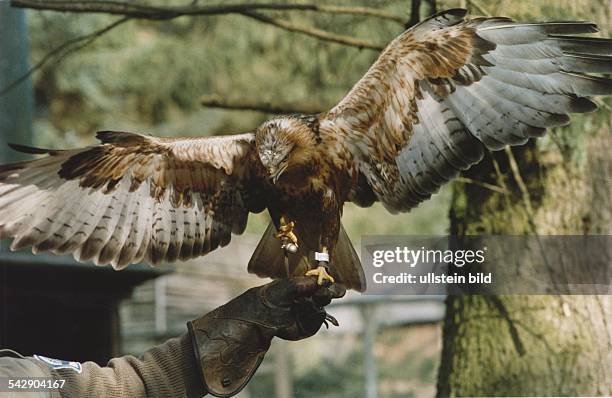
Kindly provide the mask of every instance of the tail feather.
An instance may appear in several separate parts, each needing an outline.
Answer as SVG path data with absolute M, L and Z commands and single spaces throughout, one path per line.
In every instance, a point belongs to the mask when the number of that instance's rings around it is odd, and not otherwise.
M 248 272 L 261 277 L 269 277 L 275 279 L 281 279 L 290 276 L 303 276 L 310 268 L 314 261 L 314 251 L 318 248 L 309 246 L 305 240 L 300 241 L 297 253 L 288 254 L 288 271 L 285 262 L 285 257 L 279 241 L 276 237 L 276 227 L 270 222 L 249 262 Z M 347 288 L 362 292 L 366 289 L 365 277 L 359 258 L 349 239 L 347 233 L 341 225 L 337 244 L 331 262 L 331 269 L 330 274 L 340 283 L 344 284 Z
M 303 275 L 309 270 L 308 254 L 305 250 L 304 245 L 300 244 L 296 253 L 289 254 L 288 261 L 289 270 L 285 264 L 284 252 L 281 247 L 280 242 L 276 236 L 277 230 L 273 223 L 270 222 L 251 258 L 248 265 L 248 272 L 255 274 L 260 277 L 269 277 L 275 279 L 287 278 L 288 276 Z
M 35 147 L 12 143 L 8 143 L 8 146 L 12 149 L 18 152 L 29 154 L 45 154 L 54 155 L 58 153 L 62 152 L 62 150 L 52 149 L 39 148 Z
M 332 276 L 337 276 L 340 282 L 344 283 L 348 288 L 361 292 L 365 291 L 366 287 L 366 280 L 360 260 L 343 226 L 341 225 L 337 244 L 333 255 L 332 264 Z

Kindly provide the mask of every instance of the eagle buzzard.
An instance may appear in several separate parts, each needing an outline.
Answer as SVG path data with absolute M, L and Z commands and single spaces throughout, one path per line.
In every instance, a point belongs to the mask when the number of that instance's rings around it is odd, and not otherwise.
M 249 272 L 277 278 L 296 273 L 318 274 L 320 283 L 331 278 L 359 291 L 366 287 L 360 262 L 340 223 L 343 206 L 348 201 L 364 207 L 379 201 L 392 213 L 408 211 L 437 191 L 440 186 L 481 159 L 485 150 L 498 150 L 507 145 L 519 145 L 544 134 L 546 128 L 570 123 L 569 113 L 595 111 L 596 105 L 586 97 L 612 94 L 612 80 L 591 74 L 612 72 L 612 40 L 575 36 L 597 31 L 595 24 L 582 22 L 518 23 L 502 17 L 466 19 L 466 9 L 452 9 L 438 14 L 409 29 L 390 43 L 365 75 L 333 109 L 320 114 L 287 116 L 267 121 L 252 132 L 237 135 L 194 138 L 160 138 L 125 132 L 99 132 L 100 145 L 78 149 L 58 150 L 13 146 L 27 153 L 47 155 L 39 159 L 0 166 L 0 238 L 13 237 L 12 250 L 30 246 L 34 252 L 74 253 L 76 260 L 93 260 L 97 265 L 110 263 L 118 269 L 143 260 L 153 264 L 197 257 L 229 243 L 232 235 L 244 232 L 249 212 L 268 210 L 272 220 L 249 264 Z M 278 236 L 289 250 L 287 261 Z

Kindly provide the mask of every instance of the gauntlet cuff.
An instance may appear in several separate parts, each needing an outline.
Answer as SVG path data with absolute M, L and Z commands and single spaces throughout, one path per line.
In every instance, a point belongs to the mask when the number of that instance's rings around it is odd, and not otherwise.
M 206 390 L 211 394 L 218 397 L 231 397 L 243 389 L 258 368 L 270 346 L 274 331 L 268 328 L 239 319 L 233 319 L 215 318 L 213 313 L 187 324 L 194 347 L 196 358 Z

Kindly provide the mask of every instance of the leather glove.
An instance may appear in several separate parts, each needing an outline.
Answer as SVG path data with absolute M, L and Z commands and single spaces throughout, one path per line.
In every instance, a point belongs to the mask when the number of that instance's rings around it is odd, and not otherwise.
M 250 380 L 260 364 L 270 346 L 272 338 L 276 336 L 288 340 L 300 340 L 314 335 L 324 323 L 330 322 L 337 325 L 335 319 L 327 314 L 323 307 L 330 303 L 332 299 L 342 297 L 347 290 L 338 284 L 320 287 L 314 277 L 295 277 L 295 278 L 278 280 L 259 287 L 250 289 L 241 295 L 204 316 L 187 324 L 205 387 L 210 394 L 219 397 L 230 397 L 238 393 Z

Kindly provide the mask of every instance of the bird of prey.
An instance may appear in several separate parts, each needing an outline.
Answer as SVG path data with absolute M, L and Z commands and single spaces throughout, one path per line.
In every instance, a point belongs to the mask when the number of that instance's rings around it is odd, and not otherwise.
M 231 234 L 243 233 L 249 213 L 268 210 L 272 220 L 249 264 L 249 272 L 280 279 L 288 274 L 305 273 L 318 276 L 320 284 L 333 279 L 361 292 L 366 286 L 359 260 L 340 222 L 345 202 L 368 207 L 378 200 L 392 213 L 409 211 L 437 191 L 439 187 L 483 158 L 483 152 L 526 143 L 530 138 L 543 136 L 546 128 L 568 124 L 570 113 L 593 112 L 597 105 L 587 97 L 612 94 L 612 80 L 594 74 L 612 72 L 612 40 L 580 36 L 598 30 L 595 24 L 584 22 L 519 23 L 502 17 L 468 19 L 464 9 L 452 9 L 438 14 L 409 29 L 391 42 L 364 76 L 334 108 L 321 114 L 286 116 L 267 121 L 253 131 L 237 135 L 194 138 L 161 138 L 125 132 L 99 132 L 100 145 L 66 151 L 14 146 L 24 152 L 46 155 L 39 159 L 0 166 L 0 238 L 13 237 L 12 250 L 31 246 L 34 252 L 74 253 L 76 260 L 92 260 L 98 264 L 110 263 L 116 268 L 143 261 L 154 264 L 198 257 L 230 242 Z

